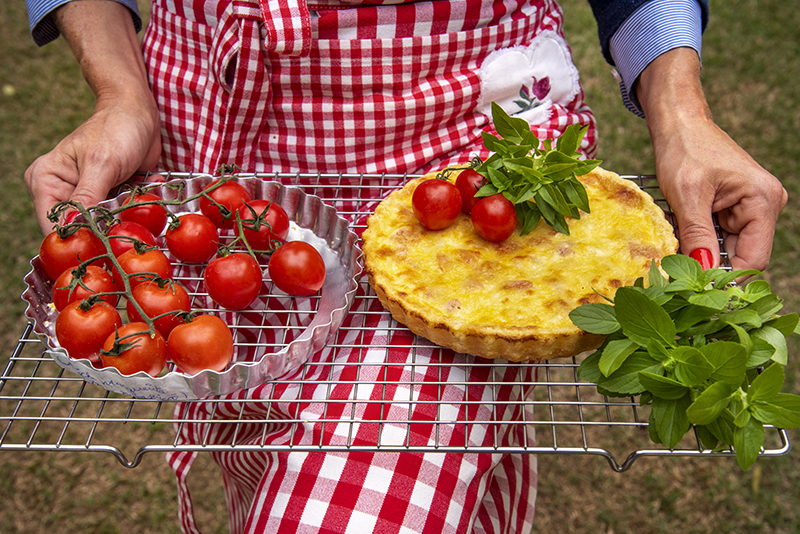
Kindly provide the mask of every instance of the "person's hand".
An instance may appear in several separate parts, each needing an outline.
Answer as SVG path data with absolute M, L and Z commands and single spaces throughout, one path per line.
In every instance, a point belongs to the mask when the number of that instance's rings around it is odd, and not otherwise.
M 92 206 L 105 199 L 110 189 L 126 181 L 137 171 L 151 170 L 157 164 L 160 153 L 160 127 L 158 113 L 153 102 L 120 98 L 113 101 L 100 101 L 91 117 L 57 145 L 53 150 L 35 160 L 25 173 L 25 180 L 31 196 L 38 221 L 44 233 L 50 233 L 54 224 L 47 219 L 48 212 L 58 202 L 72 200 L 80 202 L 87 207 Z
M 693 49 L 678 48 L 659 56 L 644 70 L 637 83 L 637 93 L 646 116 L 654 148 L 659 185 L 676 216 L 682 252 L 699 260 L 705 269 L 719 264 L 719 247 L 711 215 L 717 214 L 731 266 L 735 269 L 765 269 L 769 263 L 777 218 L 787 201 L 787 194 L 779 181 L 757 163 L 722 130 L 713 121 L 701 87 L 699 58 Z
M 37 218 L 44 233 L 50 233 L 53 223 L 47 219 L 48 212 L 58 202 L 75 199 L 88 208 L 105 199 L 111 188 L 127 180 L 138 170 L 153 170 L 160 156 L 160 126 L 158 109 L 148 84 L 147 74 L 140 46 L 128 8 L 117 2 L 87 0 L 63 4 L 53 11 L 53 19 L 71 48 L 81 67 L 83 75 L 98 100 L 93 115 L 51 151 L 38 159 L 25 171 L 25 180 L 32 198 Z
M 733 269 L 765 269 L 769 263 L 777 218 L 787 201 L 787 193 L 779 181 L 756 162 L 712 121 L 703 118 L 655 144 L 657 174 L 660 187 L 677 218 L 682 252 L 702 261 L 705 256 L 712 261 L 719 256 L 718 240 L 713 227 L 712 213 L 716 213 L 724 236 L 725 247 Z M 708 250 L 710 255 L 703 253 L 703 249 Z

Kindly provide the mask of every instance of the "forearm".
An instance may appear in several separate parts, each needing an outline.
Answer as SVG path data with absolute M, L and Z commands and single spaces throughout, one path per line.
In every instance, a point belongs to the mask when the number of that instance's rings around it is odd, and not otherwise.
M 763 269 L 768 265 L 777 217 L 787 200 L 787 195 L 780 182 L 763 168 L 714 123 L 701 84 L 699 59 L 695 50 L 688 48 L 677 48 L 659 56 L 642 72 L 635 87 L 646 118 L 653 144 L 659 185 L 677 218 L 682 252 L 707 258 L 706 266 L 717 264 L 719 250 L 712 214 L 717 214 L 731 265 L 736 269 Z
M 659 56 L 644 69 L 635 86 L 639 101 L 643 109 L 654 145 L 658 147 L 665 138 L 673 136 L 688 124 L 696 122 L 712 122 L 711 114 L 702 87 L 700 73 L 700 62 L 696 51 L 690 48 L 676 48 Z
M 73 2 L 60 7 L 53 13 L 55 23 L 69 44 L 81 67 L 82 73 L 99 101 L 120 97 L 153 100 L 148 86 L 147 75 L 139 42 L 128 9 L 119 3 L 100 0 L 85 0 L 78 2 Z

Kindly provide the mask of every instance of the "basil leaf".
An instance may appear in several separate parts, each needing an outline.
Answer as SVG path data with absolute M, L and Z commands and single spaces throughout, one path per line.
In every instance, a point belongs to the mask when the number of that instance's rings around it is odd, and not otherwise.
M 725 382 L 735 388 L 740 386 L 743 382 L 745 378 L 746 364 L 746 358 L 744 346 L 734 342 L 717 342 L 704 345 L 699 349 L 713 367 L 714 371 L 710 378 Z
M 800 427 L 800 396 L 784 393 L 779 393 L 768 401 L 754 401 L 750 407 L 753 417 L 766 424 L 770 424 L 780 428 L 788 429 Z
M 691 295 L 687 300 L 692 304 L 705 307 L 717 311 L 723 310 L 728 303 L 728 296 L 726 292 L 718 289 L 712 289 Z
M 613 373 L 607 377 L 601 376 L 597 381 L 598 385 L 609 391 L 621 396 L 625 396 L 641 394 L 645 389 L 641 384 L 639 380 L 639 375 L 640 371 L 647 371 L 655 373 L 659 372 L 662 368 L 660 362 L 655 361 L 645 353 L 638 351 L 630 355 L 620 367 Z
M 729 410 L 723 410 L 723 412 L 714 420 L 704 426 L 721 442 L 732 447 L 734 430 L 733 417 Z
M 650 425 L 655 424 L 658 436 L 663 444 L 669 448 L 674 448 L 681 440 L 691 426 L 687 416 L 686 411 L 691 402 L 689 394 L 679 399 L 675 400 L 662 399 L 657 397 L 653 399 Z
M 749 270 L 727 271 L 726 273 L 716 278 L 715 287 L 722 288 L 726 286 L 732 282 L 737 278 L 745 276 L 751 276 L 763 274 L 759 271 L 754 269 Z
M 714 421 L 727 407 L 730 403 L 730 398 L 733 391 L 730 385 L 723 382 L 715 382 L 699 395 L 687 409 L 687 416 L 690 422 L 697 425 L 707 425 Z
M 662 362 L 669 360 L 671 357 L 671 351 L 667 350 L 665 346 L 656 340 L 651 338 L 647 346 L 647 354 L 655 360 Z
M 603 162 L 599 160 L 578 160 L 578 165 L 574 172 L 575 176 L 582 176 L 587 174 L 593 170 Z
M 626 335 L 641 346 L 646 347 L 650 338 L 654 338 L 667 346 L 674 345 L 676 333 L 675 326 L 673 322 L 665 311 L 640 292 L 628 287 L 622 287 L 617 290 L 615 298 L 615 305 L 616 317 Z
M 766 326 L 777 329 L 783 336 L 788 338 L 795 330 L 800 322 L 800 316 L 796 313 L 791 313 L 767 321 L 763 324 Z M 760 324 L 754 326 L 761 326 Z
M 639 348 L 638 344 L 628 339 L 610 341 L 605 347 L 602 352 L 599 363 L 599 367 L 601 372 L 604 376 L 608 376 L 618 369 L 624 362 L 626 358 Z
M 749 325 L 757 328 L 762 326 L 762 322 L 761 318 L 757 312 L 749 308 L 741 308 L 720 315 L 720 320 L 732 325 Z
M 697 261 L 687 256 L 676 254 L 662 258 L 661 265 L 662 269 L 674 280 L 690 280 L 695 286 L 699 277 L 702 272 L 702 268 Z
M 569 312 L 569 317 L 574 325 L 583 330 L 591 333 L 600 334 L 611 334 L 621 328 L 616 319 L 614 307 L 607 304 L 599 303 L 583 304 Z
M 762 366 L 771 360 L 776 351 L 776 348 L 763 339 L 752 337 L 750 337 L 752 344 L 752 349 L 748 357 L 746 367 L 750 369 Z
M 599 368 L 599 362 L 601 354 L 598 352 L 594 352 L 584 359 L 579 366 L 578 371 L 578 377 L 582 380 L 592 383 L 597 383 L 603 376 Z
M 686 386 L 696 386 L 705 382 L 714 373 L 716 369 L 706 358 L 701 351 L 696 348 L 684 346 L 675 349 L 672 353 L 672 357 L 676 364 L 674 368 L 675 377 L 678 381 Z
M 682 398 L 689 393 L 689 388 L 677 381 L 668 377 L 662 376 L 658 374 L 647 371 L 641 371 L 639 374 L 639 380 L 643 387 L 644 387 L 655 396 L 659 398 L 675 400 Z
M 574 128 L 566 128 L 560 137 L 556 140 L 556 149 L 569 155 L 576 153 L 582 138 L 586 130 L 581 131 Z
M 761 340 L 765 342 L 775 349 L 771 357 L 772 360 L 783 365 L 788 364 L 788 349 L 786 339 L 780 331 L 769 326 L 764 326 L 762 328 L 750 331 L 751 340 Z
M 741 427 L 737 427 L 734 431 L 734 447 L 738 464 L 744 470 L 748 470 L 756 460 L 764 443 L 765 433 L 762 423 L 751 417 L 745 426 Z
M 768 319 L 783 308 L 783 302 L 780 298 L 773 294 L 769 294 L 759 298 L 750 305 L 751 309 L 755 310 L 763 319 Z
M 782 366 L 778 364 L 773 364 L 768 367 L 755 378 L 750 385 L 747 391 L 747 396 L 748 402 L 761 401 L 768 401 L 779 393 L 783 386 L 785 376 L 784 371 Z
M 663 288 L 668 285 L 668 279 L 664 277 L 656 261 L 652 259 L 648 274 L 648 282 L 650 287 L 658 287 Z
M 579 209 L 586 213 L 590 213 L 590 209 L 588 195 L 584 186 L 578 180 L 570 179 L 562 182 L 562 187 L 569 201 Z
M 677 333 L 681 333 L 698 324 L 709 319 L 716 314 L 715 310 L 702 306 L 691 305 L 683 307 L 677 314 L 674 321 Z
M 763 280 L 756 280 L 747 284 L 744 291 L 743 299 L 749 302 L 756 302 L 765 297 L 773 297 L 769 283 Z
M 492 117 L 495 128 L 499 135 L 508 140 L 518 143 L 522 141 L 526 138 L 525 132 L 531 134 L 530 125 L 523 119 L 515 117 L 511 117 L 504 111 L 502 107 L 495 102 L 492 102 Z

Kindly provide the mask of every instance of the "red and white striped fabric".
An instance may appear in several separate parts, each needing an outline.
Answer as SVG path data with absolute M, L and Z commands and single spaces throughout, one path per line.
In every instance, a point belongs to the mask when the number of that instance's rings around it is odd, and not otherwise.
M 479 133 L 493 129 L 481 98 L 498 87 L 483 62 L 490 54 L 509 50 L 515 59 L 537 58 L 536 36 L 548 35 L 550 44 L 563 40 L 561 13 L 554 0 L 491 0 L 391 2 L 208 0 L 154 0 L 143 46 L 153 89 L 162 114 L 163 170 L 212 172 L 222 164 L 238 164 L 244 171 L 414 173 L 468 161 L 474 153 L 486 156 Z M 324 443 L 447 445 L 531 444 L 524 426 L 480 424 L 494 418 L 511 421 L 532 417 L 511 401 L 496 414 L 489 411 L 493 401 L 519 399 L 531 393 L 519 391 L 517 374 L 533 372 L 528 366 L 507 367 L 503 388 L 483 386 L 498 368 L 481 364 L 481 360 L 439 348 L 411 348 L 412 333 L 390 327 L 390 318 L 375 299 L 360 299 L 374 308 L 357 317 L 374 322 L 357 326 L 351 313 L 339 334 L 334 366 L 311 366 L 324 376 L 306 374 L 230 395 L 228 400 L 246 399 L 270 402 L 221 403 L 210 413 L 209 402 L 178 405 L 181 415 L 199 422 L 181 425 L 177 443 L 229 443 L 234 426 L 214 421 L 269 416 L 276 424 L 238 426 L 236 443 L 314 445 Z M 223 471 L 232 532 L 487 532 L 496 533 L 528 532 L 532 525 L 536 487 L 536 460 L 530 455 L 388 452 L 324 453 L 319 452 L 211 452 Z M 568 68 L 543 74 L 541 65 L 530 66 L 535 75 L 528 86 L 513 88 L 541 120 L 531 128 L 540 139 L 555 138 L 570 123 L 590 126 L 582 150 L 591 157 L 595 149 L 596 128 L 576 79 L 561 80 Z M 197 532 L 186 480 L 195 452 L 167 455 L 179 481 L 181 524 L 185 532 Z M 389 422 L 378 435 L 378 421 L 435 421 L 438 402 L 439 420 L 472 421 L 468 431 L 463 424 L 410 425 Z M 303 420 L 300 430 L 290 433 L 285 419 Z M 313 358 L 330 360 L 333 351 L 325 349 Z M 325 398 L 353 401 L 322 405 Z

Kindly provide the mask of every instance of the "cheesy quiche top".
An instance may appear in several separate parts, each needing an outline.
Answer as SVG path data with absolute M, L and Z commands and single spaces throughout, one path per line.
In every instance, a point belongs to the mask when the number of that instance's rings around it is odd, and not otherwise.
M 365 268 L 372 286 L 385 308 L 416 334 L 454 350 L 484 357 L 521 361 L 567 357 L 600 346 L 603 337 L 584 332 L 573 325 L 567 314 L 578 305 L 602 300 L 601 294 L 612 298 L 618 286 L 629 285 L 648 272 L 652 260 L 677 252 L 678 244 L 673 229 L 651 197 L 632 182 L 599 168 L 580 178 L 588 193 L 591 213 L 582 213 L 580 220 L 569 219 L 570 236 L 558 233 L 542 221 L 533 231 L 521 237 L 518 231 L 501 243 L 491 243 L 475 233 L 468 215 L 461 214 L 453 225 L 441 231 L 426 230 L 415 218 L 411 204 L 412 193 L 422 180 L 435 179 L 433 174 L 412 181 L 383 200 L 369 219 L 363 238 Z

